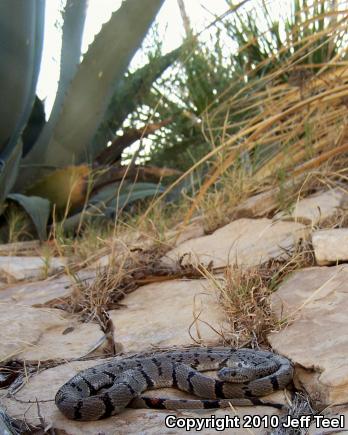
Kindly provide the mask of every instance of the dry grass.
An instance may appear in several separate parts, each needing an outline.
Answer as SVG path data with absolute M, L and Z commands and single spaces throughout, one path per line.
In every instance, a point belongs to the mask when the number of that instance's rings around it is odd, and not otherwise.
M 212 217 L 208 219 L 208 228 L 215 217 L 224 223 L 224 213 L 215 211 L 225 200 L 225 195 L 219 192 L 220 199 L 210 197 L 218 191 L 217 186 L 229 170 L 244 171 L 242 157 L 246 156 L 252 163 L 248 179 L 243 184 L 241 192 L 237 183 L 237 197 L 241 198 L 257 188 L 262 190 L 266 186 L 278 187 L 280 174 L 284 173 L 286 180 L 317 170 L 327 162 L 347 155 L 348 150 L 347 111 L 348 85 L 348 66 L 344 36 L 347 30 L 348 17 L 344 2 L 337 2 L 327 12 L 328 16 L 316 16 L 312 5 L 305 11 L 306 19 L 299 18 L 298 28 L 292 28 L 293 34 L 284 39 L 280 47 L 258 64 L 247 65 L 240 75 L 236 73 L 229 86 L 201 115 L 203 133 L 212 150 L 169 186 L 166 192 L 153 202 L 152 207 L 156 207 L 164 196 L 183 180 L 203 165 L 209 163 L 211 169 L 192 201 L 183 223 L 187 223 L 198 210 L 210 208 Z M 314 65 L 313 56 L 326 44 L 338 47 L 336 55 L 322 59 L 322 63 Z M 255 42 L 251 37 L 247 45 L 239 47 L 239 55 L 248 57 L 248 51 Z M 326 23 L 318 32 L 313 32 L 313 23 L 322 23 Z M 272 40 L 272 27 L 263 33 Z M 262 68 L 268 71 L 263 74 L 258 74 Z M 296 34 L 304 35 L 297 41 Z
M 130 210 L 122 212 L 114 221 L 103 218 L 97 218 L 84 222 L 78 235 L 65 234 L 63 226 L 54 222 L 51 228 L 49 243 L 53 256 L 69 257 L 69 270 L 75 271 L 92 264 L 105 255 L 111 255 L 117 257 L 120 249 L 122 251 L 140 247 L 143 249 L 156 248 L 162 253 L 171 248 L 173 244 L 173 229 L 182 219 L 188 208 L 188 201 L 184 199 L 177 204 L 161 204 L 144 219 L 144 211 L 147 207 L 145 203 L 134 204 Z
M 262 269 L 261 267 L 244 270 L 238 267 L 229 267 L 225 273 L 225 285 L 220 295 L 220 301 L 230 326 L 230 333 L 233 341 L 233 345 L 237 347 L 245 347 L 255 342 L 260 343 L 265 342 L 267 334 L 277 327 L 277 320 L 272 312 L 270 301 L 270 297 L 272 290 L 269 286 L 269 276 L 267 276 L 270 269 Z
M 234 170 L 232 169 L 225 172 L 222 176 L 219 184 L 214 186 L 205 196 L 199 206 L 198 211 L 203 217 L 204 229 L 207 234 L 211 233 L 220 227 L 227 224 L 232 220 L 234 209 L 241 201 L 249 196 L 251 191 L 247 189 L 248 183 L 248 174 L 241 170 Z
M 183 195 L 180 201 L 176 204 L 161 202 L 157 207 L 152 209 L 144 220 L 144 215 L 147 208 L 142 205 L 138 207 L 135 206 L 132 213 L 125 213 L 119 223 L 122 227 L 124 232 L 136 232 L 142 235 L 142 237 L 148 239 L 153 245 L 162 248 L 167 246 L 168 250 L 171 246 L 169 239 L 172 230 L 175 226 L 183 217 L 188 208 L 187 205 L 187 199 Z
M 102 269 L 97 269 L 95 278 L 90 281 L 84 281 L 77 279 L 75 284 L 68 305 L 64 308 L 72 312 L 78 312 L 85 321 L 96 321 L 102 325 L 105 313 L 108 309 L 111 310 L 119 307 L 118 300 L 120 297 L 119 292 L 123 292 L 118 289 L 122 286 L 120 285 L 126 274 L 124 269 L 122 267 L 115 269 L 114 273 L 102 271 Z
M 155 253 L 153 252 L 133 252 L 125 253 L 111 263 L 106 267 L 97 269 L 95 278 L 87 282 L 76 279 L 76 283 L 71 297 L 64 308 L 72 312 L 79 312 L 85 321 L 93 320 L 101 323 L 106 311 L 119 308 L 119 302 L 127 294 L 133 291 L 139 287 L 139 280 L 144 277 L 151 274 L 151 270 L 159 262 L 160 252 Z
M 51 229 L 49 240 L 55 255 L 63 257 L 70 257 L 73 263 L 79 261 L 84 262 L 90 258 L 95 256 L 96 252 L 105 247 L 113 233 L 113 225 L 105 219 L 101 220 L 96 219 L 96 220 L 86 222 L 83 227 L 83 231 L 78 235 L 70 235 L 65 233 L 62 226 L 53 221 Z
M 227 267 L 222 281 L 217 279 L 206 271 L 201 272 L 218 291 L 220 303 L 229 323 L 229 329 L 225 339 L 234 347 L 253 347 L 267 343 L 267 335 L 272 332 L 280 330 L 283 325 L 273 314 L 271 304 L 271 295 L 289 274 L 299 269 L 315 265 L 313 252 L 307 242 L 301 242 L 294 251 L 288 254 L 288 258 L 274 259 L 254 267 L 247 268 L 235 265 Z
M 15 204 L 11 204 L 7 209 L 4 214 L 6 225 L 2 228 L 0 236 L 2 240 L 6 241 L 10 243 L 15 243 L 21 241 L 29 240 L 33 238 L 32 234 L 35 234 L 35 230 L 31 221 L 27 214 L 18 206 Z
M 96 321 L 103 326 L 107 318 L 107 311 L 119 308 L 122 300 L 126 295 L 134 291 L 142 285 L 158 282 L 177 279 L 185 277 L 190 278 L 200 278 L 202 273 L 193 266 L 182 265 L 180 261 L 169 265 L 160 261 L 164 253 L 157 247 L 148 250 L 136 249 L 124 252 L 108 265 L 97 269 L 93 278 L 85 280 L 79 279 L 78 275 L 72 273 L 71 277 L 74 281 L 72 295 L 65 298 L 51 301 L 43 306 L 58 308 L 74 313 L 79 313 L 84 321 Z

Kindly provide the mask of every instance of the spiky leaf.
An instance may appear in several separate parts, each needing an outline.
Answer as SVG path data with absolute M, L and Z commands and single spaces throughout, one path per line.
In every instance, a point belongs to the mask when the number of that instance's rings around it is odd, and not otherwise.
M 11 153 L 16 146 L 20 135 L 30 114 L 35 97 L 36 84 L 39 71 L 43 39 L 44 12 L 45 4 L 43 0 L 23 2 L 13 2 L 13 0 L 1 0 L 0 5 L 0 55 L 1 59 L 0 70 L 0 94 L 3 102 L 0 106 L 0 152 Z M 4 158 L 1 154 L 0 158 Z
M 10 194 L 7 198 L 18 203 L 26 212 L 30 217 L 37 231 L 40 240 L 45 240 L 47 237 L 47 225 L 50 212 L 50 203 L 47 199 L 35 196 L 27 196 L 20 194 Z
M 49 165 L 61 166 L 86 161 L 89 155 L 89 146 L 109 103 L 117 82 L 121 79 L 131 59 L 138 48 L 150 25 L 162 4 L 163 0 L 126 0 L 112 16 L 108 23 L 104 25 L 87 52 L 73 80 L 66 97 L 62 113 L 55 127 L 51 140 L 47 143 L 34 148 L 28 157 L 37 163 L 44 162 Z
M 144 96 L 149 93 L 153 84 L 171 64 L 175 62 L 183 51 L 184 45 L 164 55 L 159 58 L 155 57 L 147 64 L 121 80 L 114 93 L 104 118 L 103 122 L 98 129 L 94 142 L 93 148 L 96 153 L 104 147 L 107 142 L 112 139 L 109 131 L 116 132 L 122 125 L 127 116 L 135 110 L 138 105 L 142 103 Z
M 3 211 L 2 205 L 15 182 L 18 173 L 18 169 L 20 161 L 22 154 L 22 144 L 20 140 L 16 146 L 10 151 L 8 155 L 4 156 L 0 161 L 0 215 Z

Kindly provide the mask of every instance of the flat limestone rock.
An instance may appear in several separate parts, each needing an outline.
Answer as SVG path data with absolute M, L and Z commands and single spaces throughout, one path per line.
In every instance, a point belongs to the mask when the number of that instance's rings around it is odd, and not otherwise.
M 183 243 L 166 254 L 164 261 L 168 262 L 178 260 L 185 254 L 189 254 L 184 259 L 183 264 L 200 262 L 208 265 L 213 260 L 213 267 L 223 267 L 229 264 L 240 264 L 246 266 L 253 266 L 284 254 L 285 250 L 291 249 L 299 238 L 304 236 L 305 228 L 303 224 L 290 222 L 273 222 L 272 220 L 264 218 L 265 219 L 238 219 L 208 235 L 187 241 Z
M 334 216 L 337 212 L 345 195 L 340 189 L 334 189 L 324 192 L 319 192 L 313 195 L 307 197 L 296 202 L 290 212 L 279 212 L 274 217 L 275 220 L 282 219 L 287 219 L 306 224 L 315 225 L 319 224 L 322 221 Z
M 177 411 L 146 409 L 128 409 L 118 415 L 102 420 L 90 422 L 78 422 L 66 419 L 56 407 L 53 400 L 56 392 L 60 387 L 80 370 L 96 365 L 106 360 L 93 360 L 95 361 L 74 362 L 43 371 L 37 375 L 32 376 L 21 390 L 17 393 L 16 398 L 25 401 L 52 400 L 48 402 L 39 402 L 41 414 L 47 425 L 52 425 L 56 434 L 73 435 L 98 435 L 103 434 L 107 435 L 130 434 L 163 434 L 184 433 L 186 429 L 170 428 L 165 427 L 165 418 L 170 414 L 182 419 L 192 418 L 216 418 L 236 417 L 240 422 L 240 428 L 229 429 L 225 432 L 240 435 L 247 433 L 247 429 L 242 427 L 245 415 L 264 416 L 279 415 L 279 411 L 274 408 L 265 406 L 249 407 L 236 407 L 232 409 L 185 411 Z M 11 417 L 24 419 L 29 423 L 36 425 L 40 423 L 36 403 L 30 404 L 22 403 L 6 397 L 6 391 L 1 391 L 0 396 L 2 405 Z M 180 393 L 174 389 L 152 391 L 151 394 L 164 397 L 183 397 L 184 393 Z M 279 403 L 280 397 L 280 392 L 267 396 L 266 400 Z M 266 434 L 268 430 L 252 428 L 252 434 Z M 215 429 L 203 429 L 200 433 L 209 435 L 217 433 Z M 199 433 L 195 430 L 190 431 L 194 433 Z
M 50 275 L 64 269 L 65 265 L 64 259 L 53 257 L 49 258 L 47 261 L 41 257 L 17 256 L 5 256 L 0 258 L 0 280 L 7 282 L 13 282 L 23 280 L 38 280 L 43 279 L 48 275 Z
M 37 282 L 29 283 L 28 282 L 9 285 L 2 289 L 0 289 L 0 302 L 7 302 L 18 303 L 27 305 L 42 304 L 54 299 L 60 299 L 69 295 L 71 291 L 71 281 L 68 276 L 64 275 L 57 278 Z
M 31 253 L 36 253 L 39 248 L 40 248 L 41 244 L 42 243 L 38 240 L 33 240 L 29 241 L 23 241 L 10 243 L 0 244 L 0 256 L 5 255 L 14 255 L 26 253 L 30 252 Z
M 67 359 L 80 357 L 86 355 L 103 338 L 103 334 L 98 325 L 90 323 L 80 324 L 76 318 L 56 309 L 41 309 L 6 303 L 0 303 L 0 360 L 3 361 L 13 358 L 23 360 L 42 361 L 52 359 Z
M 340 261 L 348 261 L 348 228 L 338 228 L 336 229 L 320 230 L 312 232 L 312 241 L 316 260 L 319 265 L 324 265 L 335 264 Z
M 177 246 L 185 241 L 200 237 L 204 235 L 204 221 L 201 216 L 197 216 L 191 220 L 191 222 L 184 227 L 182 227 L 179 225 L 174 230 L 168 231 L 165 235 L 166 241 L 168 238 L 169 244 L 173 239 L 175 247 Z
M 316 405 L 324 407 L 348 402 L 348 368 L 347 364 L 348 346 L 348 265 L 341 265 L 333 267 L 313 267 L 294 273 L 272 296 L 273 307 L 279 318 L 286 319 L 291 322 L 279 332 L 271 334 L 268 338 L 273 349 L 291 359 L 296 365 L 296 372 L 295 381 L 298 386 L 304 387 Z
M 8 302 L 17 303 L 30 306 L 48 303 L 49 301 L 62 299 L 70 294 L 74 282 L 72 278 L 65 274 L 60 276 L 50 278 L 36 282 L 21 282 L 8 285 L 0 289 L 0 302 Z M 95 274 L 93 271 L 81 270 L 74 275 L 83 281 L 88 281 L 95 278 Z
M 123 351 L 128 352 L 148 349 L 152 346 L 172 346 L 185 345 L 203 342 L 205 344 L 216 343 L 225 329 L 225 317 L 218 303 L 216 292 L 206 280 L 175 280 L 149 284 L 126 296 L 122 303 L 127 307 L 109 312 L 111 318 L 115 327 L 115 340 Z

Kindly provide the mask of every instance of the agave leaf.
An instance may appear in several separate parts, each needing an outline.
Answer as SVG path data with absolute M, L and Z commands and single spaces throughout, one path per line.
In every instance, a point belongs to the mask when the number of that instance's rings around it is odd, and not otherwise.
M 94 205 L 99 204 L 103 202 L 110 205 L 110 203 L 119 204 L 119 208 L 122 208 L 128 202 L 132 202 L 138 199 L 144 198 L 148 196 L 152 196 L 160 192 L 160 193 L 164 191 L 164 188 L 159 184 L 144 182 L 139 183 L 133 183 L 125 184 L 124 182 L 122 188 L 119 190 L 120 183 L 113 183 L 103 187 L 94 195 L 90 198 L 89 204 Z
M 80 61 L 81 49 L 82 40 L 87 8 L 87 0 L 67 0 L 63 15 L 64 21 L 62 32 L 62 43 L 59 81 L 57 93 L 49 120 L 54 122 L 59 114 L 65 95 L 67 89 L 75 74 Z
M 38 179 L 47 175 L 47 164 L 43 168 L 40 164 L 41 160 L 35 151 L 36 147 L 39 150 L 45 149 L 53 133 L 54 128 L 59 118 L 69 85 L 70 85 L 80 62 L 81 47 L 87 4 L 87 0 L 67 0 L 63 13 L 64 22 L 62 32 L 62 46 L 61 51 L 60 74 L 57 92 L 49 119 L 45 124 L 36 141 L 24 149 L 23 155 L 24 157 L 23 162 L 24 164 L 21 171 L 21 177 L 19 177 L 14 188 L 15 191 L 24 191 L 26 186 L 33 183 Z M 53 165 L 53 171 L 58 165 Z
M 96 193 L 92 195 L 89 201 L 89 205 L 97 205 L 103 203 L 107 203 L 111 201 L 117 195 L 117 191 L 119 187 L 120 183 L 116 182 L 117 183 L 111 183 L 99 189 Z
M 29 152 L 32 147 L 37 141 L 46 124 L 46 120 L 44 106 L 44 102 L 36 96 L 28 121 L 25 127 L 21 136 L 23 144 L 23 157 Z
M 160 193 L 164 192 L 165 188 L 159 184 L 151 183 L 147 183 L 139 183 L 131 184 L 122 189 L 121 190 L 118 196 L 113 198 L 106 207 L 105 214 L 108 218 L 117 215 L 118 210 L 123 209 L 127 205 L 138 200 L 147 198 L 148 197 L 152 197 Z
M 40 240 L 45 240 L 47 237 L 47 224 L 50 213 L 50 202 L 46 199 L 41 197 L 33 196 L 27 196 L 20 194 L 13 193 L 8 195 L 7 198 L 18 203 L 26 212 L 30 217 L 35 227 Z
M 122 79 L 124 73 L 131 59 L 135 53 L 159 9 L 162 4 L 163 0 L 126 0 L 121 6 L 111 17 L 110 21 L 105 24 L 91 45 L 76 73 L 65 99 L 63 109 L 55 127 L 50 141 L 39 146 L 35 146 L 29 156 L 32 161 L 49 165 L 63 166 L 84 161 L 88 158 L 90 145 L 114 91 L 117 81 Z
M 87 4 L 87 0 L 67 0 L 63 14 L 64 22 L 62 30 L 62 46 L 61 51 L 60 74 L 57 92 L 56 96 L 49 119 L 40 135 L 38 140 L 35 145 L 39 149 L 46 146 L 52 135 L 53 129 L 59 118 L 68 87 L 72 81 L 80 62 L 81 46 L 84 25 L 86 14 Z M 37 163 L 37 161 L 33 161 L 32 158 L 27 158 L 26 163 Z
M 10 151 L 8 156 L 6 156 L 0 160 L 0 215 L 3 211 L 3 204 L 17 177 L 19 164 L 22 154 L 22 144 L 20 140 L 19 140 L 16 146 Z
M 94 195 L 90 199 L 88 207 L 83 211 L 71 216 L 64 220 L 61 224 L 64 230 L 70 232 L 76 230 L 82 220 L 86 220 L 94 216 L 103 216 L 109 218 L 114 218 L 115 214 L 126 205 L 140 199 L 153 196 L 164 191 L 164 187 L 158 184 L 152 183 L 138 183 L 126 185 L 118 192 L 119 183 L 114 183 L 103 187 Z
M 137 183 L 126 186 L 123 190 L 124 193 L 143 192 L 151 190 L 154 194 L 162 191 L 165 189 L 160 184 L 145 182 L 141 182 L 143 183 Z
M 44 13 L 45 5 L 43 0 L 24 2 L 18 2 L 14 4 L 13 0 L 1 0 L 0 5 L 0 54 L 1 58 L 0 71 L 0 94 L 3 102 L 0 106 L 0 151 L 10 154 L 17 144 L 20 135 L 29 117 L 35 97 L 35 89 L 39 71 L 43 40 Z
M 34 2 L 19 2 L 15 8 L 12 0 L 1 0 L 0 5 L 0 54 L 1 58 L 0 71 L 0 94 L 3 102 L 0 106 L 0 214 L 3 210 L 3 202 L 16 181 L 19 163 L 23 151 L 20 135 L 29 117 L 35 97 L 35 89 L 39 71 L 43 40 L 44 10 L 45 2 L 41 0 Z
M 114 139 L 110 133 L 116 131 L 122 126 L 123 122 L 129 114 L 133 112 L 136 108 L 143 100 L 144 95 L 149 93 L 153 84 L 162 74 L 167 68 L 177 60 L 183 51 L 185 43 L 182 46 L 158 58 L 154 58 L 147 64 L 133 73 L 123 78 L 117 86 L 105 115 L 104 120 L 100 126 L 94 139 L 93 150 L 94 154 L 98 153 L 105 145 L 108 141 Z

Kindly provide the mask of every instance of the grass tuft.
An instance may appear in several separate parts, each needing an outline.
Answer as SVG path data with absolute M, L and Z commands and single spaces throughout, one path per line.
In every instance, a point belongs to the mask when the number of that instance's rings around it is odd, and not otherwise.
M 237 265 L 232 265 L 226 268 L 223 279 L 218 279 L 205 270 L 201 272 L 218 291 L 220 303 L 229 324 L 229 331 L 224 338 L 234 347 L 257 347 L 268 342 L 266 338 L 269 333 L 278 331 L 284 326 L 284 322 L 279 321 L 273 313 L 271 305 L 271 295 L 289 274 L 304 267 L 309 267 L 315 264 L 314 254 L 308 242 L 301 241 L 292 253 L 288 253 L 287 258 L 272 259 L 267 262 L 254 267 L 247 268 Z
M 230 336 L 234 347 L 244 347 L 251 344 L 256 340 L 257 344 L 265 342 L 266 337 L 268 333 L 277 328 L 277 320 L 272 312 L 270 301 L 270 297 L 272 290 L 269 286 L 269 269 L 264 269 L 261 267 L 245 270 L 237 266 L 230 266 L 225 272 L 225 284 L 222 289 L 220 296 L 220 301 L 230 326 Z

